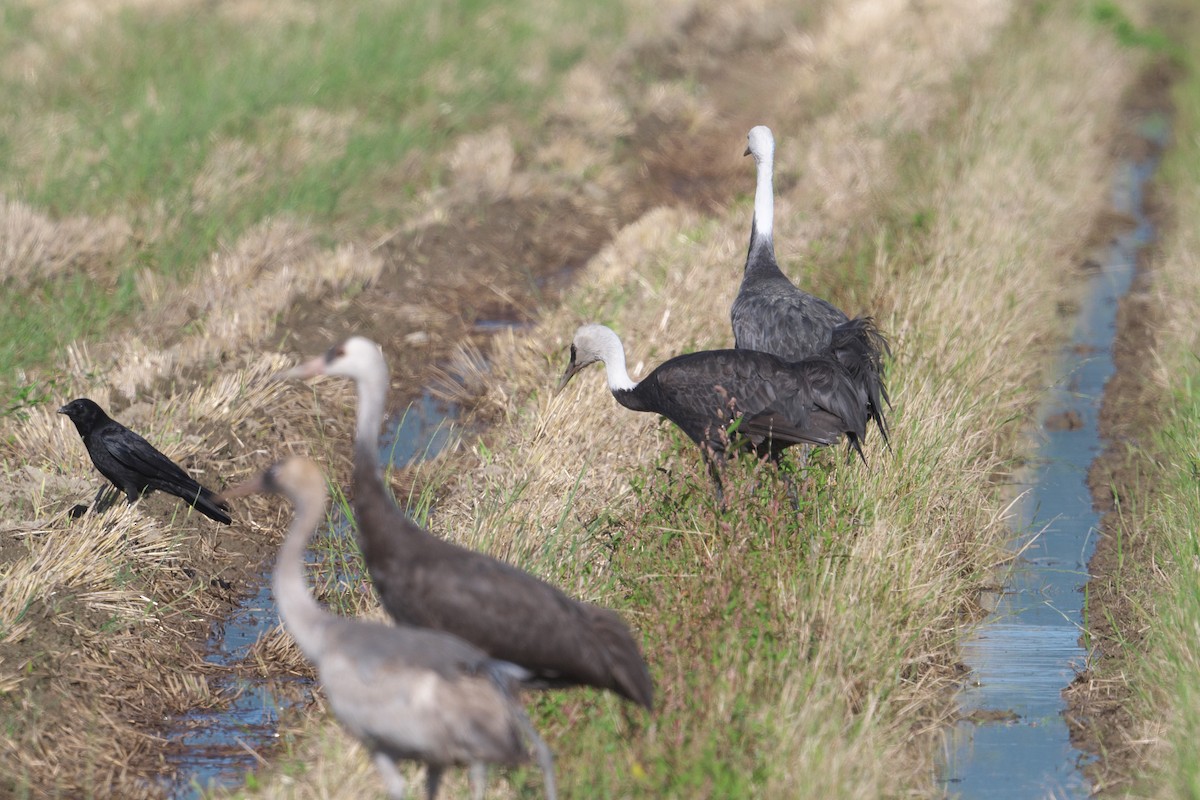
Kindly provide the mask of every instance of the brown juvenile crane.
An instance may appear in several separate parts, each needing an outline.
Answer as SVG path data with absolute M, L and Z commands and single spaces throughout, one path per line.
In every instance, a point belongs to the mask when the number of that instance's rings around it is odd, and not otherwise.
M 889 353 L 888 343 L 869 316 L 850 319 L 844 312 L 825 300 L 797 288 L 778 267 L 773 246 L 773 162 L 775 143 L 770 128 L 756 125 L 749 133 L 746 154 L 756 161 L 757 182 L 750 240 L 742 283 L 731 309 L 731 319 L 736 348 L 770 353 L 789 363 L 827 353 L 838 359 L 869 398 L 868 416 L 877 426 L 886 443 L 888 439 L 887 423 L 883 413 L 883 404 L 890 404 L 883 378 L 882 358 Z
M 388 368 L 378 344 L 357 335 L 287 372 L 283 377 L 341 376 L 353 379 L 358 389 L 352 499 L 364 560 L 384 609 L 399 623 L 453 633 L 497 658 L 520 665 L 531 674 L 530 687 L 586 685 L 607 689 L 650 710 L 654 688 L 643 656 L 623 620 L 614 611 L 570 598 L 555 587 L 507 563 L 438 538 L 414 523 L 397 507 L 384 482 L 380 467 L 378 438 L 388 389 Z
M 271 583 L 282 620 L 304 654 L 314 664 L 334 715 L 369 751 L 391 799 L 404 798 L 407 784 L 395 761 L 414 760 L 427 764 L 427 800 L 434 800 L 445 768 L 469 764 L 473 798 L 483 798 L 487 764 L 515 765 L 528 760 L 525 739 L 532 743 L 544 776 L 546 797 L 556 799 L 552 754 L 534 730 L 515 694 L 527 672 L 515 665 L 494 659 L 458 638 L 444 633 L 335 616 L 322 608 L 306 586 L 304 550 L 326 513 L 326 483 L 317 465 L 301 457 L 280 462 L 225 494 L 229 498 L 259 493 L 285 494 L 295 509 L 293 519 L 277 557 Z
M 617 334 L 602 324 L 585 324 L 578 329 L 572 342 L 570 361 L 557 388 L 561 391 L 577 372 L 597 361 L 605 365 L 609 389 L 619 404 L 632 410 L 658 413 L 675 424 L 700 447 L 715 484 L 719 504 L 724 502 L 719 466 L 730 451 L 744 448 L 777 461 L 783 450 L 794 445 L 832 445 L 845 436 L 849 448 L 863 458 L 860 445 L 867 423 L 868 396 L 834 357 L 821 354 L 790 364 L 770 354 L 746 350 L 710 350 L 676 356 L 658 366 L 639 382 L 628 376 L 623 346 Z

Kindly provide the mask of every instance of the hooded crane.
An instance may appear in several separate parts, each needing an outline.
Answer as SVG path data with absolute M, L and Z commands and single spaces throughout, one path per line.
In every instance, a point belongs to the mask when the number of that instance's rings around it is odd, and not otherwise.
M 494 657 L 520 665 L 532 675 L 529 685 L 538 688 L 585 685 L 606 689 L 651 710 L 654 690 L 645 661 L 623 620 L 612 610 L 572 599 L 557 588 L 503 561 L 437 538 L 411 521 L 395 504 L 381 476 L 378 439 L 388 387 L 388 369 L 379 345 L 358 335 L 282 375 L 304 378 L 322 374 L 349 377 L 355 381 L 358 399 L 353 464 L 353 502 L 364 559 L 383 607 L 398 623 L 453 633 Z
M 526 671 L 512 664 L 491 659 L 484 652 L 449 634 L 335 616 L 321 607 L 306 585 L 304 554 L 308 541 L 326 514 L 326 483 L 317 465 L 301 457 L 283 461 L 225 494 L 228 499 L 262 492 L 285 495 L 294 507 L 294 516 L 273 570 L 272 587 L 284 624 L 308 660 L 314 664 L 335 716 L 370 752 L 391 799 L 404 798 L 407 785 L 395 762 L 402 759 L 421 761 L 427 765 L 427 799 L 434 800 L 444 770 L 450 766 L 469 765 L 473 798 L 483 798 L 487 764 L 515 765 L 528 760 L 525 739 L 532 743 L 544 776 L 546 797 L 556 798 L 552 757 L 514 696 Z
M 670 358 L 637 383 L 628 376 L 623 346 L 617 334 L 602 324 L 585 324 L 577 330 L 571 348 L 570 361 L 558 386 L 560 391 L 578 371 L 598 361 L 605 365 L 609 389 L 619 404 L 632 410 L 658 413 L 673 422 L 700 448 L 715 483 L 719 504 L 724 502 L 718 464 L 730 450 L 745 448 L 777 460 L 784 449 L 793 445 L 832 445 L 845 436 L 850 449 L 863 458 L 860 444 L 867 422 L 867 395 L 837 360 L 827 354 L 789 363 L 767 353 L 745 350 L 700 351 Z
M 125 493 L 130 504 L 141 496 L 159 490 L 179 497 L 209 518 L 227 525 L 231 523 L 227 506 L 213 492 L 202 486 L 185 471 L 139 435 L 112 419 L 93 401 L 87 398 L 77 398 L 58 409 L 58 413 L 68 416 L 76 427 L 95 467 L 119 490 Z M 115 496 L 101 504 L 101 498 L 109 487 L 101 486 L 93 505 L 98 513 L 116 500 Z M 82 513 L 86 512 L 86 507 L 80 506 Z
M 828 352 L 840 361 L 857 384 L 865 390 L 869 399 L 868 415 L 877 425 L 886 443 L 889 435 L 881 404 L 890 402 L 882 377 L 882 357 L 890 352 L 887 342 L 870 317 L 850 318 L 842 311 L 828 302 L 796 287 L 781 271 L 776 261 L 773 243 L 773 162 L 775 143 L 770 128 L 758 125 L 750 130 L 745 155 L 755 157 L 757 180 L 751 235 L 742 283 L 730 311 L 736 349 L 765 351 L 790 363 Z

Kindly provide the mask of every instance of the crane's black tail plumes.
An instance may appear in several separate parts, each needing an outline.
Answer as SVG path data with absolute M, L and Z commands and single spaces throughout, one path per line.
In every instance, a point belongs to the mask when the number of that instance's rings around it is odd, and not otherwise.
M 886 339 L 876 326 L 872 317 L 859 317 L 833 327 L 830 352 L 847 370 L 855 382 L 865 390 L 868 398 L 868 417 L 876 423 L 886 444 L 891 449 L 886 420 L 883 413 L 883 404 L 891 408 L 890 400 L 883 379 L 883 358 L 890 355 L 890 348 Z

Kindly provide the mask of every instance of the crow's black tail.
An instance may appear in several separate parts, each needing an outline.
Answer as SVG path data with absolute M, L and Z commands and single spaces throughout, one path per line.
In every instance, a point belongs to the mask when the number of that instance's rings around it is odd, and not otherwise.
M 871 317 L 858 317 L 836 326 L 832 332 L 830 352 L 850 374 L 856 384 L 866 392 L 868 400 L 868 417 L 875 422 L 889 450 L 890 444 L 887 422 L 882 409 L 885 403 L 890 411 L 891 405 L 887 390 L 883 380 L 883 358 L 890 355 L 890 348 L 884 335 L 879 331 Z
M 154 487 L 179 497 L 201 513 L 213 520 L 228 525 L 233 521 L 227 512 L 229 505 L 214 493 L 193 480 L 186 485 L 180 485 L 177 481 L 170 484 L 160 483 Z
M 210 518 L 223 524 L 230 525 L 232 520 L 228 512 L 229 507 L 227 503 L 217 498 L 215 494 L 204 487 L 200 487 L 200 493 L 192 503 L 193 507 Z

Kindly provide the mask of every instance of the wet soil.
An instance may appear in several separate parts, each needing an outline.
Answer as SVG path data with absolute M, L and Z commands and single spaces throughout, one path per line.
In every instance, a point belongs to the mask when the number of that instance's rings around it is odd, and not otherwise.
M 1134 719 L 1130 711 L 1132 688 L 1118 677 L 1127 654 L 1136 651 L 1146 632 L 1144 613 L 1121 587 L 1124 563 L 1153 564 L 1155 548 L 1147 529 L 1136 523 L 1136 506 L 1155 470 L 1149 436 L 1158 426 L 1165 402 L 1151 374 L 1158 316 L 1152 297 L 1154 245 L 1143 250 L 1131 289 L 1119 304 L 1113 354 L 1116 372 L 1106 387 L 1100 415 L 1100 435 L 1110 443 L 1089 469 L 1088 482 L 1095 508 L 1103 513 L 1101 534 L 1088 567 L 1091 578 L 1087 584 L 1089 632 L 1084 644 L 1091 650 L 1090 664 L 1065 691 L 1073 745 L 1096 757 L 1084 768 L 1096 793 L 1113 793 L 1127 787 L 1146 745 L 1133 741 Z M 1151 144 L 1136 131 L 1150 116 L 1170 117 L 1173 111 L 1169 91 L 1176 74 L 1164 63 L 1146 70 L 1125 98 L 1125 134 L 1117 141 L 1115 157 L 1144 156 Z M 1168 209 L 1155 202 L 1152 186 L 1147 198 L 1148 213 L 1160 234 L 1171 221 Z

